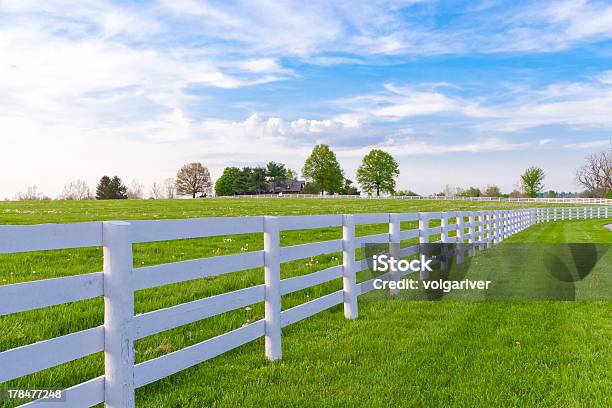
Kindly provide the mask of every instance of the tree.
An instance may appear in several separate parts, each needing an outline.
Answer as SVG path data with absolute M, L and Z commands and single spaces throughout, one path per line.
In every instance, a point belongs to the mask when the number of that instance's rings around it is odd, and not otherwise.
M 164 194 L 163 187 L 156 182 L 153 182 L 149 195 L 151 199 L 160 199 L 164 198 Z
M 175 184 L 175 180 L 171 178 L 167 178 L 164 182 L 163 187 L 165 198 L 170 199 L 174 199 L 175 197 L 176 189 Z
M 459 188 L 455 188 L 448 184 L 446 184 L 443 191 L 443 195 L 447 197 L 451 197 L 457 195 L 461 195 L 459 194 L 463 191 Z
M 266 178 L 266 169 L 262 167 L 256 167 L 251 169 L 248 175 L 247 190 L 252 193 L 257 194 L 268 192 L 269 189 Z
M 276 188 L 285 186 L 287 182 L 288 178 L 288 170 L 284 164 L 271 161 L 267 164 L 266 169 L 266 175 L 267 179 L 272 185 L 272 192 L 276 192 Z
M 16 199 L 20 201 L 41 200 L 47 199 L 49 197 L 44 197 L 43 194 L 39 191 L 37 185 L 28 186 L 25 193 L 21 192 L 17 194 Z
M 114 176 L 112 179 L 105 175 L 100 180 L 97 186 L 96 191 L 96 200 L 119 199 L 127 199 L 127 188 L 123 184 L 121 180 L 118 176 Z
M 65 185 L 61 198 L 65 200 L 89 200 L 93 198 L 90 188 L 85 181 L 79 179 L 70 182 L 69 184 Z
M 340 194 L 345 195 L 359 195 L 360 193 L 357 189 L 353 184 L 352 180 L 348 179 L 345 179 L 344 184 L 340 190 L 339 191 Z
M 361 166 L 357 170 L 357 180 L 365 192 L 369 194 L 375 191 L 378 197 L 382 191 L 392 193 L 395 189 L 395 178 L 400 174 L 397 162 L 390 154 L 378 149 L 372 149 L 362 160 Z
M 393 193 L 394 196 L 417 196 L 419 195 L 411 190 L 400 190 Z
M 144 185 L 140 182 L 136 180 L 133 180 L 130 184 L 130 185 L 127 189 L 127 195 L 128 199 L 142 199 L 144 196 Z
M 545 175 L 544 170 L 536 166 L 532 166 L 525 170 L 525 171 L 521 177 L 522 191 L 529 197 L 536 197 L 544 188 L 543 182 Z
M 606 152 L 604 151 L 587 156 L 585 164 L 576 171 L 576 182 L 584 187 L 596 197 L 606 197 L 607 194 L 612 194 L 612 152 Z
M 194 199 L 198 193 L 206 194 L 210 193 L 212 183 L 209 170 L 200 163 L 195 162 L 184 165 L 178 172 L 175 184 L 176 188 L 176 192 L 180 195 L 191 195 Z
M 328 145 L 320 144 L 314 147 L 312 153 L 307 159 L 302 170 L 302 174 L 316 186 L 317 191 L 332 194 L 340 190 L 344 181 L 344 175 L 334 153 L 330 149 Z
M 286 172 L 286 176 L 285 176 L 287 181 L 297 180 L 297 172 L 291 169 L 287 169 Z
M 313 183 L 311 182 L 306 182 L 304 185 L 304 186 L 301 191 L 302 194 L 318 194 L 320 191 L 319 187 Z
M 488 197 L 501 197 L 502 195 L 500 190 L 498 186 L 494 185 L 488 185 L 483 194 L 483 196 Z
M 223 172 L 223 173 L 215 183 L 215 192 L 217 196 L 228 196 L 236 194 L 236 183 L 240 175 L 240 169 L 236 167 L 226 167 Z
M 480 197 L 482 194 L 479 188 L 475 187 L 469 187 L 468 189 L 464 190 L 460 190 L 460 192 L 456 195 L 460 196 L 469 197 Z

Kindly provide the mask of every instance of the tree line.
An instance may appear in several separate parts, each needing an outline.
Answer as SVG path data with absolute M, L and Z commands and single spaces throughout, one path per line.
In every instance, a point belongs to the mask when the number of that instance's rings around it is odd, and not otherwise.
M 194 162 L 186 164 L 179 169 L 175 179 L 169 178 L 160 183 L 154 182 L 149 194 L 149 198 L 174 198 L 178 196 L 205 197 L 213 195 L 222 196 L 274 193 L 285 191 L 315 194 L 331 194 L 360 195 L 359 191 L 351 179 L 346 178 L 334 152 L 326 144 L 317 144 L 300 170 L 305 180 L 298 180 L 297 173 L 284 164 L 271 161 L 266 166 L 248 167 L 226 167 L 217 181 L 213 184 L 209 169 L 201 163 Z M 497 185 L 489 185 L 483 189 L 473 186 L 466 188 L 446 186 L 444 190 L 436 195 L 443 196 L 488 197 L 599 197 L 612 198 L 612 152 L 604 151 L 587 156 L 583 165 L 576 170 L 575 182 L 586 189 L 581 193 L 562 193 L 549 190 L 545 192 L 545 171 L 537 166 L 528 167 L 520 177 L 520 181 L 510 193 L 502 193 Z M 355 179 L 365 194 L 378 196 L 382 194 L 403 195 L 418 195 L 410 190 L 396 191 L 396 180 L 400 173 L 397 161 L 388 153 L 379 149 L 373 149 L 362 158 Z M 75 180 L 66 185 L 60 198 L 68 200 L 105 199 L 145 199 L 144 185 L 136 180 L 126 186 L 118 176 L 103 175 L 93 192 L 83 180 Z M 35 185 L 15 197 L 20 200 L 51 199 L 42 194 Z

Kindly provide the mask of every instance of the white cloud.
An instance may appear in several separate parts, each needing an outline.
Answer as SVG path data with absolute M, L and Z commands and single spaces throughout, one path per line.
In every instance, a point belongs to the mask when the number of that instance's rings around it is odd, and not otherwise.
M 588 149 L 601 147 L 608 146 L 609 142 L 608 140 L 597 140 L 593 141 L 590 141 L 578 143 L 572 143 L 563 145 L 564 148 L 571 149 Z
M 612 75 L 612 71 L 606 71 L 586 82 L 552 84 L 542 89 L 523 88 L 514 98 L 502 103 L 488 100 L 486 96 L 479 96 L 470 98 L 457 96 L 444 90 L 455 90 L 448 86 L 439 87 L 432 84 L 422 84 L 417 87 L 411 87 L 388 84 L 379 92 L 337 100 L 338 106 L 356 115 L 360 115 L 372 121 L 388 121 L 407 120 L 420 116 L 461 117 L 465 119 L 464 126 L 469 125 L 484 131 L 507 132 L 516 132 L 545 125 L 561 125 L 579 128 L 612 129 L 612 115 L 609 108 L 612 104 L 612 83 L 608 79 Z

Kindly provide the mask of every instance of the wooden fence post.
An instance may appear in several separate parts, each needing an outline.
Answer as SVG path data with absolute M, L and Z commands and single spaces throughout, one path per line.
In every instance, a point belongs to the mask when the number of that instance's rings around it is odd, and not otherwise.
M 135 406 L 134 364 L 134 330 L 133 326 L 134 308 L 132 245 L 130 234 L 130 224 L 122 221 L 108 221 L 103 223 L 103 250 L 104 258 L 103 262 L 104 288 L 104 330 L 105 344 L 104 348 L 105 374 L 105 384 L 104 388 L 105 408 L 130 408 Z
M 265 296 L 265 354 L 268 360 L 273 361 L 280 359 L 282 357 L 281 334 L 281 323 L 280 319 L 281 307 L 280 282 L 280 245 L 279 222 L 278 217 L 270 216 L 264 216 L 264 274 Z
M 343 278 L 344 314 L 345 318 L 353 320 L 358 318 L 358 309 L 356 275 L 357 265 L 355 261 L 355 227 L 353 215 L 343 215 Z
M 492 240 L 493 244 L 498 244 L 499 242 L 499 224 L 498 211 L 493 209 L 492 214 L 492 227 L 493 231 Z
M 419 213 L 419 244 L 421 245 L 420 252 L 422 255 L 427 256 L 429 252 L 424 248 L 429 242 L 429 219 L 427 213 Z M 429 278 L 429 274 L 428 271 L 420 271 L 420 279 L 425 280 Z
M 483 250 L 485 247 L 485 236 L 486 232 L 485 229 L 486 225 L 485 218 L 485 212 L 483 211 L 479 211 L 478 214 L 479 223 L 478 230 L 478 238 L 479 244 L 478 246 L 479 250 Z
M 396 213 L 389 213 L 389 250 L 390 256 L 398 260 L 400 259 L 400 241 L 401 237 L 400 230 L 400 224 L 399 215 Z M 391 280 L 395 281 L 399 280 L 400 271 L 398 270 L 391 273 Z M 390 290 L 390 295 L 396 295 L 400 293 L 400 289 L 395 288 Z
M 475 237 L 475 230 L 474 225 L 475 219 L 473 210 L 468 213 L 468 224 L 469 222 L 468 232 L 469 236 L 468 241 L 468 256 L 474 256 L 475 254 L 475 249 L 474 245 Z
M 464 212 L 460 211 L 455 213 L 457 226 L 456 235 L 457 258 L 456 260 L 457 264 L 462 264 L 464 261 L 465 250 L 464 243 Z
M 445 249 L 444 247 L 448 242 L 448 222 L 449 212 L 440 212 L 441 239 L 440 240 L 442 244 L 441 253 L 444 253 Z M 444 271 L 448 270 L 448 262 L 441 260 L 440 267 L 440 271 Z

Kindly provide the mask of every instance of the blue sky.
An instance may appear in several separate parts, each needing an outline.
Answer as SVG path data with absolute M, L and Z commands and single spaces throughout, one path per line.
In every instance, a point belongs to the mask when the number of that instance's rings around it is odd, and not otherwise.
M 505 1 L 337 1 L 211 2 L 191 0 L 171 0 L 127 2 L 50 0 L 45 2 L 0 0 L 0 169 L 4 175 L 0 188 L 0 197 L 10 197 L 34 183 L 46 194 L 57 195 L 70 180 L 81 178 L 93 185 L 102 174 L 119 174 L 127 184 L 136 179 L 147 186 L 173 176 L 182 163 L 201 160 L 217 177 L 225 165 L 255 165 L 278 160 L 299 171 L 314 143 L 328 143 L 335 150 L 348 178 L 353 178 L 362 156 L 376 146 L 396 156 L 401 172 L 397 187 L 424 193 L 440 192 L 446 184 L 463 187 L 496 184 L 507 192 L 517 184 L 522 169 L 537 164 L 546 170 L 545 186 L 556 190 L 577 191 L 572 174 L 587 154 L 607 148 L 612 126 L 612 3 L 600 1 L 509 2 Z

